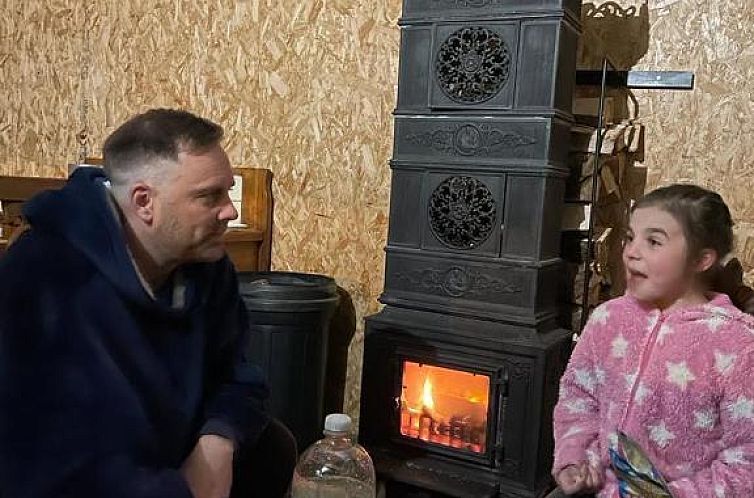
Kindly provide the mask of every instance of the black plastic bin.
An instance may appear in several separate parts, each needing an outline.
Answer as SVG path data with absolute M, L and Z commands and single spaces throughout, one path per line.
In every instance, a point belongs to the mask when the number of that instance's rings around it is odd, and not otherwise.
M 239 277 L 240 292 L 247 308 L 252 333 L 248 351 L 249 358 L 264 370 L 271 388 L 270 407 L 272 415 L 283 421 L 296 437 L 300 452 L 322 436 L 324 389 L 326 371 L 328 338 L 330 322 L 338 301 L 337 285 L 333 279 L 322 275 L 287 272 L 240 272 Z

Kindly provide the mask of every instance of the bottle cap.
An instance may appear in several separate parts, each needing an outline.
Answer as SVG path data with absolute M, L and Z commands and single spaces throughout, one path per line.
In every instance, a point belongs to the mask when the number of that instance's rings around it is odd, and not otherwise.
M 351 431 L 352 427 L 352 420 L 348 415 L 340 413 L 328 414 L 325 420 L 324 430 L 327 432 L 334 432 L 347 433 Z

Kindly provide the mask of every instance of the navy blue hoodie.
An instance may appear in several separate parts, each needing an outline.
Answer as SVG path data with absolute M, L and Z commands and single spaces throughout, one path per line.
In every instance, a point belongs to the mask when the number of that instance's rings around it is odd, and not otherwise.
M 176 308 L 170 298 L 172 285 L 163 293 L 167 299 L 152 299 L 144 289 L 127 250 L 121 226 L 109 204 L 104 175 L 99 169 L 79 168 L 62 190 L 42 193 L 25 204 L 24 214 L 32 226 L 0 259 L 0 498 L 192 498 L 179 469 L 200 434 L 220 434 L 242 444 L 254 442 L 268 420 L 264 407 L 267 389 L 259 371 L 245 362 L 242 355 L 247 338 L 245 309 L 239 295 L 234 268 L 227 258 L 218 262 L 187 265 L 178 271 L 186 285 L 184 305 Z

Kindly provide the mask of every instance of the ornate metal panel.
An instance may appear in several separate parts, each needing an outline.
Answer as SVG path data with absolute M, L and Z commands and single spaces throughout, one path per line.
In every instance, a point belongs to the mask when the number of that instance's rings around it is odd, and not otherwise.
M 497 94 L 508 81 L 511 63 L 511 55 L 505 40 L 495 32 L 485 27 L 464 27 L 451 34 L 441 45 L 435 60 L 435 76 L 440 87 L 447 96 L 458 103 L 474 104 L 486 101 Z
M 428 216 L 431 229 L 435 236 L 443 243 L 456 249 L 473 249 L 486 240 L 492 232 L 496 216 L 497 209 L 493 194 L 485 184 L 475 178 L 467 176 L 453 176 L 445 180 L 435 189 L 430 197 L 428 207 Z

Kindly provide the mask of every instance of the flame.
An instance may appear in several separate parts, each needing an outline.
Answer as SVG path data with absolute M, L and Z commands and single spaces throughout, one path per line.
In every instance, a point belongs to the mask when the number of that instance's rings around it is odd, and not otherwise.
M 434 410 L 434 401 L 432 392 L 433 392 L 432 384 L 429 378 L 430 377 L 426 377 L 423 386 L 422 397 L 422 401 L 423 407 L 429 410 Z

